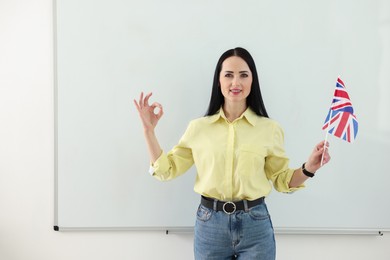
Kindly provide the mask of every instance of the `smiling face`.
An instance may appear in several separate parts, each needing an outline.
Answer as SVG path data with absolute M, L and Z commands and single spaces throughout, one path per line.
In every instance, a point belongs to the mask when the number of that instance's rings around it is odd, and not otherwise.
M 241 58 L 237 56 L 231 56 L 225 60 L 222 64 L 222 68 L 219 77 L 220 87 L 226 103 L 234 102 L 235 103 L 237 102 L 246 104 L 246 99 L 250 93 L 252 84 L 252 74 L 247 63 Z

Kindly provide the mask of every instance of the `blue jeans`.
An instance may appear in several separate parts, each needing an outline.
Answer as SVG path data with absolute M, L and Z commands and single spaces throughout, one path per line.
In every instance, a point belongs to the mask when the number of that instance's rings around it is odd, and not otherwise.
M 195 226 L 194 245 L 194 254 L 196 260 L 229 260 L 233 259 L 252 260 L 275 260 L 275 250 L 276 252 L 273 226 L 265 202 L 254 207 L 250 208 L 247 212 L 240 210 L 230 215 L 222 211 L 215 211 L 200 205 L 197 212 L 197 217 Z

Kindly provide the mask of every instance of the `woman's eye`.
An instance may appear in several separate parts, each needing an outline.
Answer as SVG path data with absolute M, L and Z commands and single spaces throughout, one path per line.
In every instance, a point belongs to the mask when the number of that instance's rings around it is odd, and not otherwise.
M 229 73 L 224 75 L 226 76 L 224 77 L 232 77 L 233 75 Z
M 245 78 L 248 77 L 248 74 L 243 73 L 242 75 L 241 73 L 241 77 Z

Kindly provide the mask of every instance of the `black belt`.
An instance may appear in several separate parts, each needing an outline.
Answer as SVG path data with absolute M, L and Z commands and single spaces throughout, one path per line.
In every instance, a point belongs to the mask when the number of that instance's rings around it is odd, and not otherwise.
M 245 202 L 246 202 L 247 206 L 248 209 L 263 203 L 264 201 L 264 197 L 251 201 L 245 201 L 244 200 L 232 202 L 233 201 L 221 201 L 217 200 L 216 203 L 216 211 L 223 211 L 227 214 L 233 214 L 235 211 L 240 210 L 245 210 Z M 215 200 L 207 197 L 201 196 L 201 205 L 202 205 L 210 209 L 214 209 L 214 204 Z

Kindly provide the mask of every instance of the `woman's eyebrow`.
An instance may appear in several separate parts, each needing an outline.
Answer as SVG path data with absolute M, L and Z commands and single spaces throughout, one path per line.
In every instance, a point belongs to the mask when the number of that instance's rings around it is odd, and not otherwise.
M 239 73 L 249 73 L 249 71 L 239 71 Z M 234 71 L 230 71 L 229 72 L 228 70 L 223 72 L 227 73 L 234 73 Z

